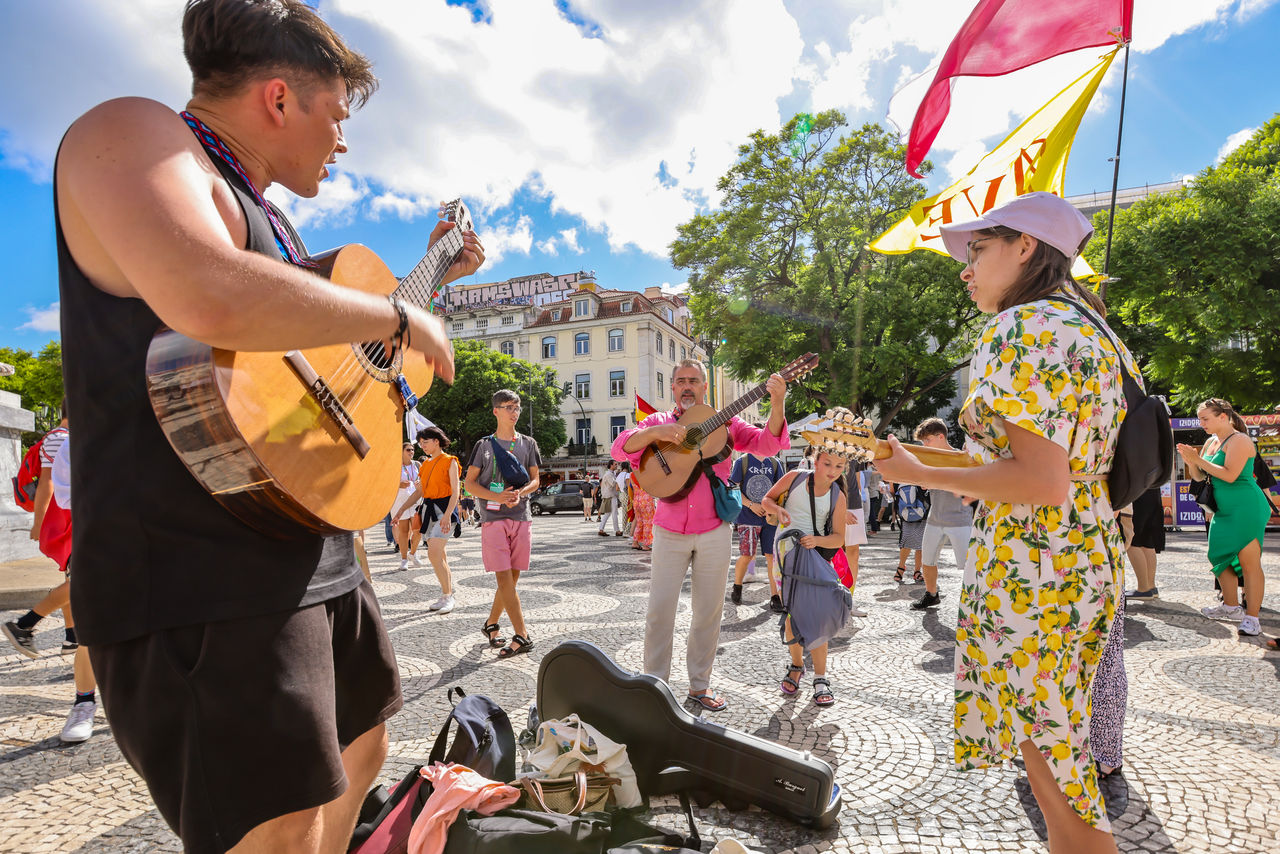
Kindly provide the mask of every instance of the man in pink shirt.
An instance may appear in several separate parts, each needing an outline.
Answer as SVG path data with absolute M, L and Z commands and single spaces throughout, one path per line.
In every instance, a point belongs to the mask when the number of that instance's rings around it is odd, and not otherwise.
M 708 478 L 700 475 L 690 490 L 658 501 L 654 519 L 653 555 L 644 647 L 644 672 L 669 681 L 675 617 L 681 586 L 692 564 L 691 599 L 692 612 L 687 655 L 690 696 L 710 712 L 726 709 L 726 701 L 709 686 L 718 642 L 730 554 L 730 525 L 717 516 Z M 676 422 L 686 409 L 706 402 L 707 376 L 700 361 L 689 359 L 679 362 L 670 382 L 676 409 L 652 414 L 634 428 L 621 433 L 612 445 L 612 457 L 638 467 L 644 449 L 657 442 L 683 442 L 686 430 Z M 754 427 L 735 416 L 727 424 L 731 448 L 768 457 L 790 446 L 784 411 L 786 384 L 780 375 L 774 373 L 765 384 L 771 400 L 770 416 L 765 429 Z M 721 481 L 727 481 L 733 461 L 727 458 L 712 467 Z

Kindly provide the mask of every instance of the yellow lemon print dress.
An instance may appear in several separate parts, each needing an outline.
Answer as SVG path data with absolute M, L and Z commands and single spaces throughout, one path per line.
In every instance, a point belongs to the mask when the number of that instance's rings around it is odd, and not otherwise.
M 1088 745 L 1090 687 L 1113 619 L 1124 578 L 1123 543 L 1103 481 L 1072 479 L 1067 502 L 1058 507 L 979 501 L 967 558 L 959 610 L 956 659 L 955 758 L 961 769 L 986 767 L 1014 757 L 1020 744 L 1029 738 L 1043 754 L 1073 809 L 1092 827 L 1110 829 Z M 985 463 L 1010 455 L 1006 421 L 1066 448 L 1073 477 L 1108 472 L 1125 408 L 1116 349 L 1071 303 L 1042 299 L 995 314 L 979 336 L 971 364 L 971 379 L 959 422 L 967 435 L 967 450 Z M 1131 375 L 1139 377 L 1128 351 L 1122 354 Z

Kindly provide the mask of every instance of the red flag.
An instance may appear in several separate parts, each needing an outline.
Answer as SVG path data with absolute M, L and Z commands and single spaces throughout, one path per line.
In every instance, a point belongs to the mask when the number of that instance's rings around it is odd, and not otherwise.
M 999 76 L 1077 49 L 1127 42 L 1131 35 L 1133 0 L 1025 0 L 980 0 L 949 46 L 913 120 L 907 144 L 906 169 L 916 178 L 922 177 L 917 170 L 933 143 L 949 111 L 952 81 L 956 76 Z
M 657 411 L 654 407 L 641 398 L 638 393 L 635 394 L 636 402 L 636 410 L 634 414 L 635 422 L 638 423 L 648 416 Z

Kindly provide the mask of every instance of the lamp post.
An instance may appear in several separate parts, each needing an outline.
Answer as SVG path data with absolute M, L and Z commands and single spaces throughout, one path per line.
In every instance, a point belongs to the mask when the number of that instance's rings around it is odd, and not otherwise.
M 578 406 L 583 420 L 588 420 L 580 401 L 572 393 L 572 382 L 566 380 L 563 384 L 563 389 L 565 394 L 570 396 L 574 403 Z M 585 441 L 581 442 L 583 456 L 583 477 L 585 478 L 587 474 L 587 444 Z

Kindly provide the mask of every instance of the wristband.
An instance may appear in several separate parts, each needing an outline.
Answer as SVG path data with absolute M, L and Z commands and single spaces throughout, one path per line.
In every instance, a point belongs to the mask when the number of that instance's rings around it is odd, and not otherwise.
M 388 300 L 397 313 L 398 319 L 397 328 L 392 337 L 393 350 L 398 351 L 408 344 L 408 311 L 402 300 L 393 293 L 388 296 Z

